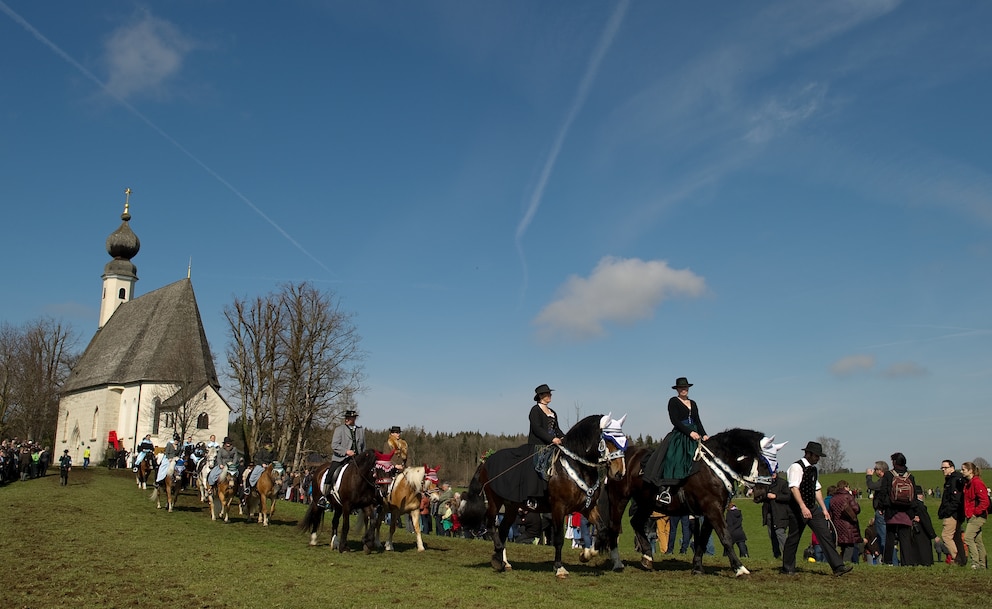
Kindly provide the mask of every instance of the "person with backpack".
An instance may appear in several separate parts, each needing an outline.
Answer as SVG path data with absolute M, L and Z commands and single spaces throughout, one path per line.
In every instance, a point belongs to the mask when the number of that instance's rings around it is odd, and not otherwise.
M 912 474 L 908 471 L 906 458 L 902 452 L 895 452 L 890 457 L 892 468 L 881 477 L 876 495 L 883 510 L 887 530 L 883 554 L 886 563 L 893 562 L 896 543 L 899 547 L 899 565 L 906 565 L 908 560 L 913 564 L 919 563 L 913 558 L 912 525 L 915 514 L 914 506 L 916 481 Z

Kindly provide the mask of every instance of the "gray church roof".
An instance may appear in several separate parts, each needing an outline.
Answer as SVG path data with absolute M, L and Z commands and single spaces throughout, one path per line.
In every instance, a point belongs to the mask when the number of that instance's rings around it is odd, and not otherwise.
M 100 386 L 129 384 L 137 382 L 166 382 L 184 380 L 219 388 L 217 375 L 198 309 L 191 282 L 188 278 L 168 285 L 120 305 L 103 327 L 96 332 L 62 389 L 64 395 Z

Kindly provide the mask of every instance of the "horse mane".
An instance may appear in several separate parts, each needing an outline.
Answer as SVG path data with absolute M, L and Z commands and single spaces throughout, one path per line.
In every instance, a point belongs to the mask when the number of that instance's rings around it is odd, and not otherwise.
M 368 449 L 363 452 L 357 454 L 353 457 L 353 461 L 358 470 L 364 472 L 372 470 L 375 465 L 377 459 L 376 456 L 376 451 L 373 449 Z
M 763 432 L 739 428 L 733 428 L 711 436 L 705 444 L 709 448 L 715 452 L 721 452 L 734 455 L 744 455 L 750 457 L 756 457 L 760 455 L 760 441 L 764 436 Z
M 602 437 L 602 429 L 600 425 L 603 415 L 597 414 L 585 417 L 570 428 L 563 439 L 563 444 L 568 446 L 571 449 L 587 455 L 597 451 Z
M 425 467 L 421 466 L 416 467 L 410 467 L 404 468 L 402 475 L 415 491 L 419 491 L 420 488 L 424 480 L 426 473 Z

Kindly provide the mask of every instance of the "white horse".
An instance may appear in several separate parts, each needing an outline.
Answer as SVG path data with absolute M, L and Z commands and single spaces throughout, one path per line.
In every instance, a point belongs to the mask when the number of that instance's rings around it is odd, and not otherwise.
M 401 515 L 405 514 L 411 519 L 416 537 L 418 551 L 422 553 L 425 549 L 422 538 L 420 523 L 420 513 L 421 500 L 424 493 L 432 494 L 438 491 L 438 468 L 430 469 L 426 466 L 406 468 L 391 481 L 384 495 L 384 505 L 379 511 L 375 526 L 375 546 L 380 547 L 379 530 L 388 512 L 390 516 L 390 525 L 388 537 L 385 543 L 385 551 L 393 551 L 393 536 Z

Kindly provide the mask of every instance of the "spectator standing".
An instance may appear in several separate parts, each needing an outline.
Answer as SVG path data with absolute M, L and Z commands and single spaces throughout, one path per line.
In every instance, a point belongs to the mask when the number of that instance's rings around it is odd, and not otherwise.
M 726 515 L 726 522 L 732 541 L 737 547 L 738 553 L 741 558 L 745 558 L 749 557 L 748 547 L 746 543 L 747 537 L 743 527 L 743 518 L 742 514 L 735 503 L 731 502 Z
M 83 452 L 83 469 L 87 469 L 90 462 L 91 451 L 89 445 L 85 445 Z
M 767 524 L 772 542 L 773 557 L 777 559 L 781 557 L 782 550 L 785 545 L 789 523 L 789 513 L 792 496 L 788 486 L 788 481 L 776 471 L 772 475 L 772 482 L 766 493 L 763 508 L 763 515 L 766 509 L 769 514 Z
M 68 482 L 68 474 L 71 469 L 71 458 L 69 454 L 69 450 L 65 448 L 63 455 L 59 458 L 60 476 L 60 486 L 67 486 Z
M 963 566 L 967 564 L 967 557 L 965 552 L 961 529 L 961 524 L 965 521 L 963 491 L 966 482 L 964 476 L 956 470 L 954 462 L 948 458 L 941 462 L 941 470 L 945 476 L 943 488 L 939 491 L 940 503 L 937 513 L 942 522 L 941 538 L 948 554 L 948 564 L 955 563 Z
M 987 519 L 990 506 L 989 492 L 981 477 L 981 469 L 972 462 L 964 462 L 961 471 L 966 481 L 964 492 L 964 511 L 967 519 L 967 523 L 963 537 L 972 565 L 972 569 L 987 569 L 987 556 L 982 534 L 983 527 Z
M 911 527 L 911 533 L 915 564 L 922 566 L 932 566 L 934 562 L 933 554 L 934 552 L 933 543 L 940 543 L 940 538 L 935 531 L 927 508 L 924 502 L 924 492 L 921 486 L 915 486 L 915 492 L 916 496 L 913 504 L 914 512 L 913 523 Z
M 881 497 L 878 493 L 882 483 L 882 479 L 889 470 L 888 464 L 883 461 L 876 461 L 874 468 L 866 471 L 866 488 L 873 492 L 872 501 L 874 514 L 873 518 L 875 531 L 882 553 L 881 555 L 883 564 L 892 564 L 892 556 L 886 554 L 886 544 L 887 530 L 884 513 L 884 507 L 881 503 Z M 873 473 L 879 479 L 873 480 Z
M 911 527 L 915 510 L 912 505 L 914 497 L 910 497 L 909 501 L 905 503 L 900 502 L 897 497 L 891 496 L 895 477 L 899 476 L 904 479 L 915 488 L 916 484 L 914 476 L 908 471 L 906 458 L 903 453 L 897 452 L 890 455 L 891 465 L 890 470 L 884 474 L 880 482 L 877 494 L 883 507 L 887 532 L 883 556 L 895 563 L 895 548 L 897 541 L 899 548 L 899 564 L 907 566 L 907 561 L 911 564 L 916 564 L 918 560 L 912 546 L 912 532 Z
M 837 543 L 840 547 L 842 559 L 846 562 L 856 563 L 858 554 L 857 547 L 862 541 L 860 526 L 858 520 L 860 505 L 850 490 L 847 480 L 840 480 L 834 488 L 829 508 L 830 515 L 837 535 Z
M 445 530 L 443 524 L 443 520 L 444 506 L 454 497 L 454 492 L 448 481 L 443 481 L 440 487 L 441 491 L 437 499 L 433 504 L 431 509 L 434 516 L 434 529 L 435 535 L 441 536 L 445 536 Z

